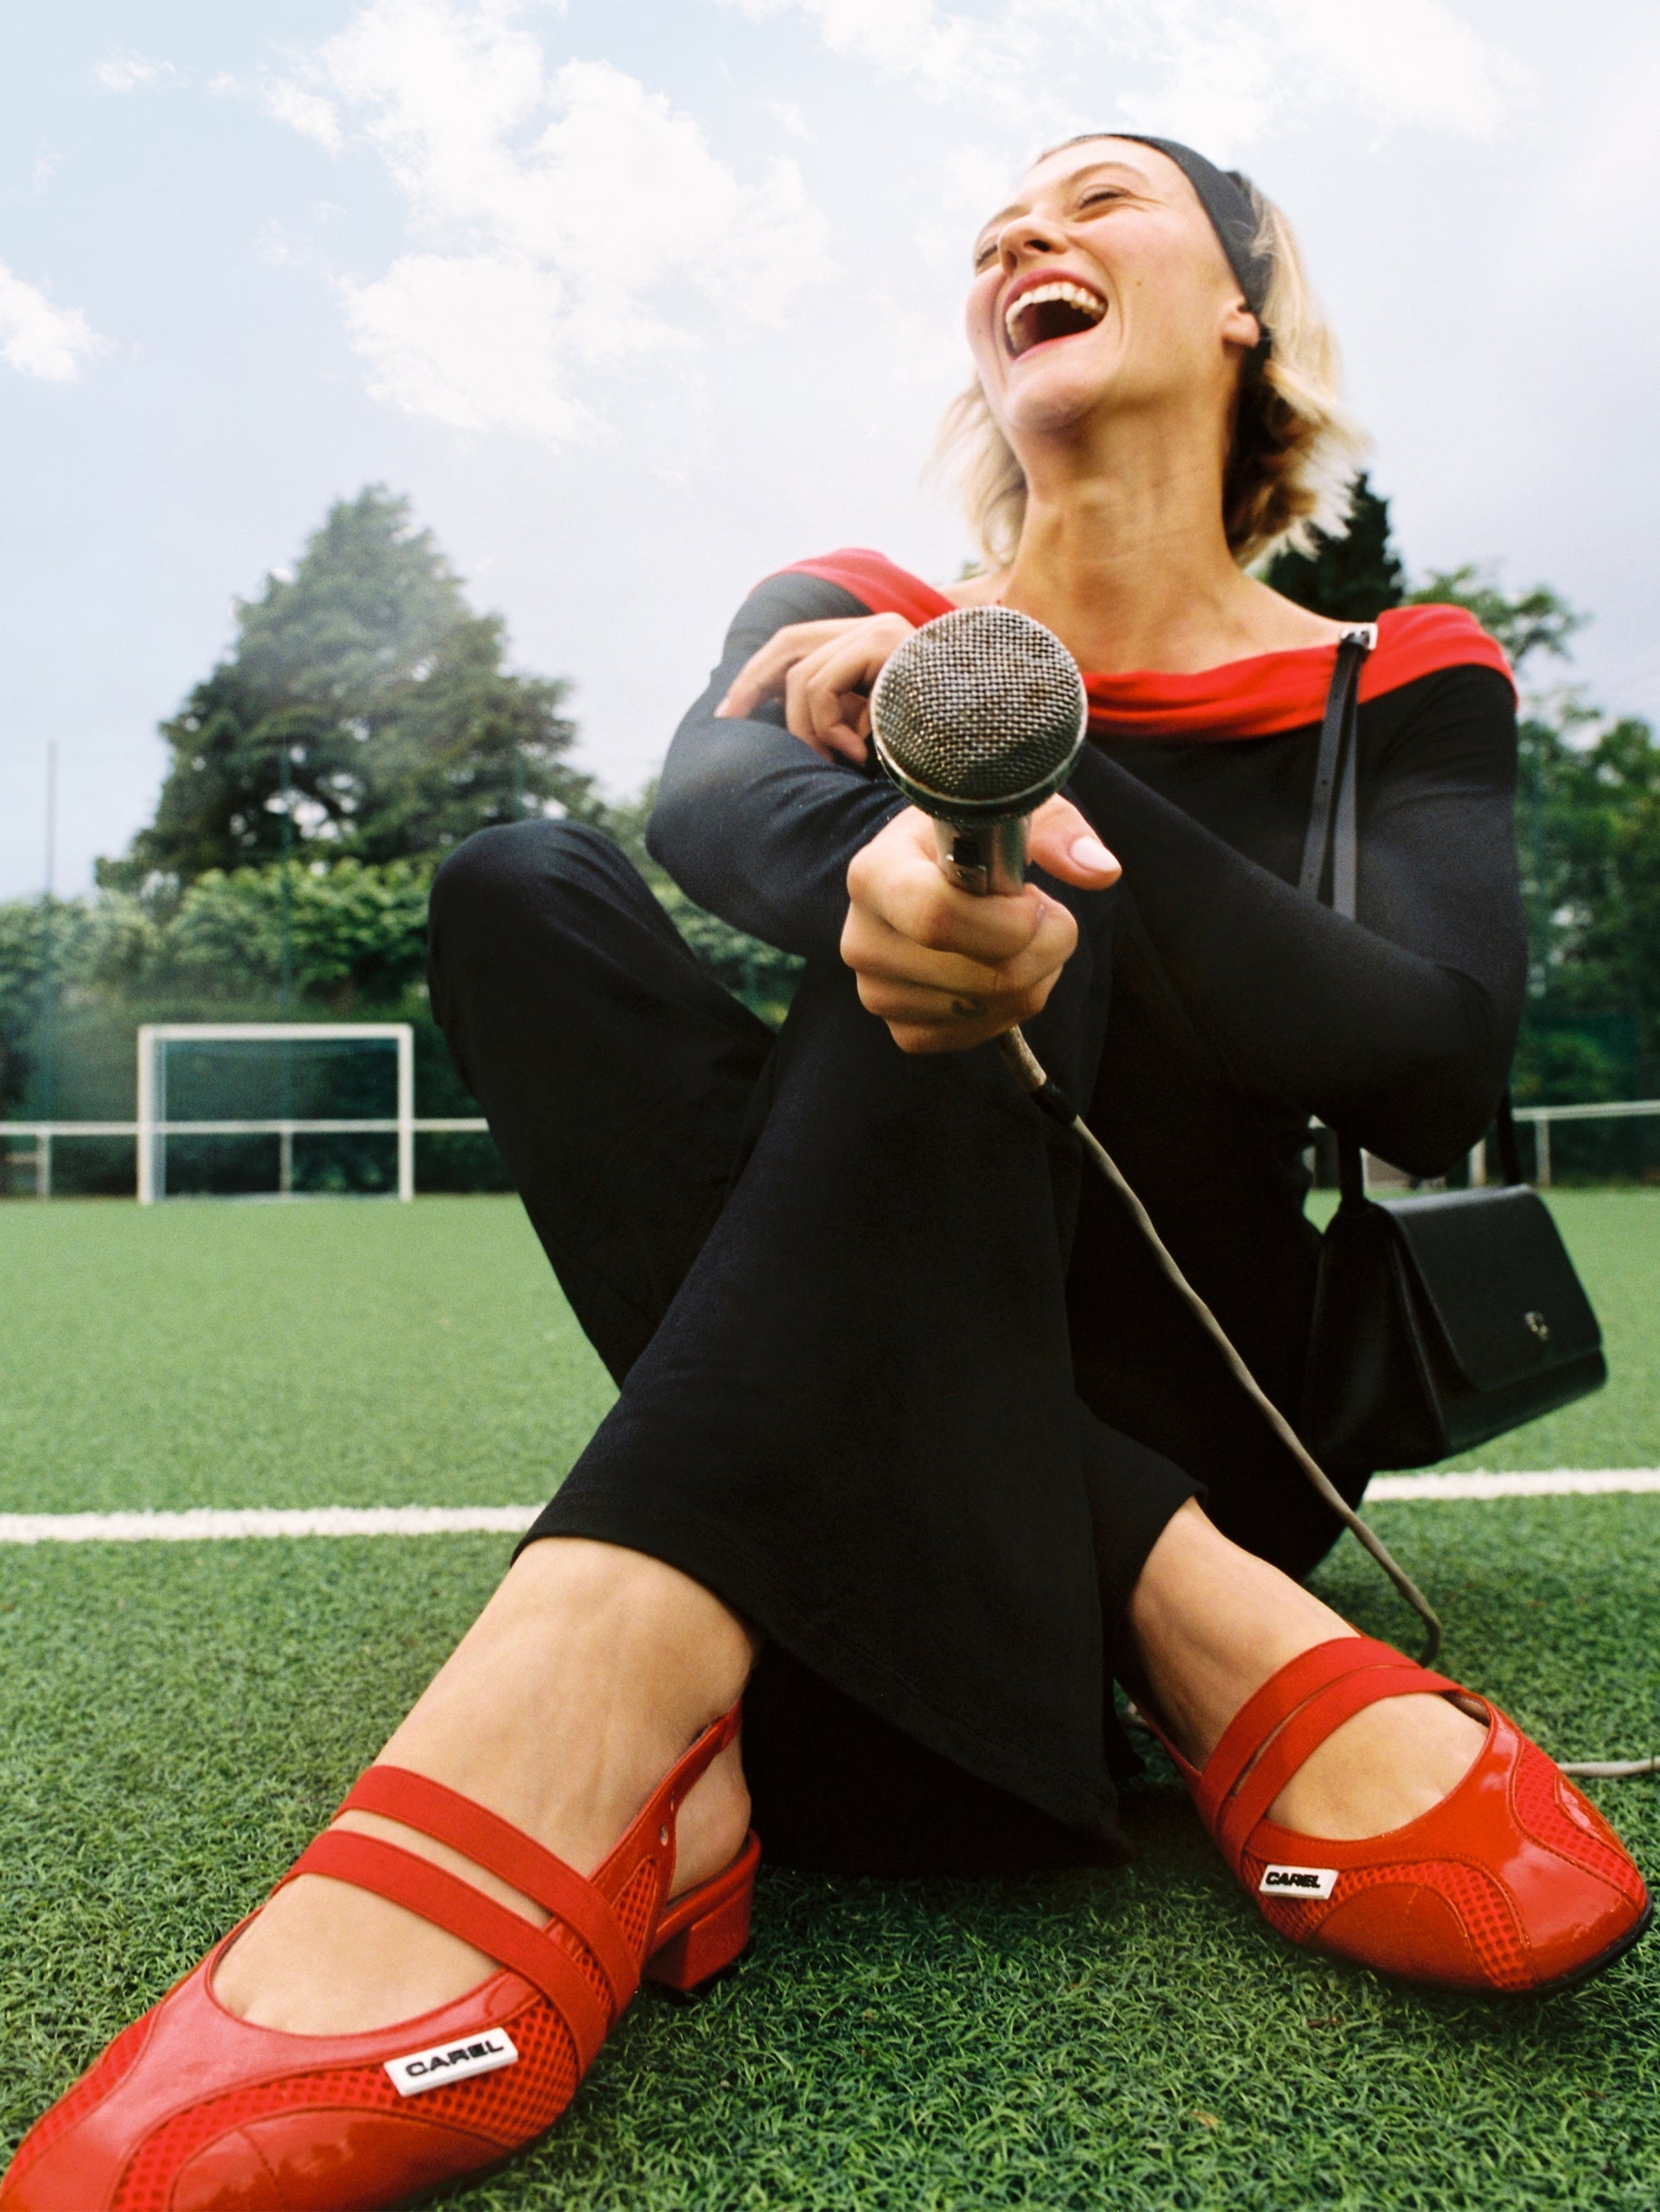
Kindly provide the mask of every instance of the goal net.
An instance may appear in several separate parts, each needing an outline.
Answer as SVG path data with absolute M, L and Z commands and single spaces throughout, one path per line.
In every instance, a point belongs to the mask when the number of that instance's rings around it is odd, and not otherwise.
M 171 1196 L 264 1196 L 378 1195 L 410 1200 L 414 1195 L 413 1034 L 409 1023 L 174 1023 L 141 1026 L 137 1042 L 137 1151 L 139 1202 L 145 1205 Z

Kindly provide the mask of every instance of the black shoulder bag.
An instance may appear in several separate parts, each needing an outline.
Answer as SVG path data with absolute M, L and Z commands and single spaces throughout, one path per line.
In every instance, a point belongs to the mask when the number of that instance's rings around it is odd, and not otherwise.
M 1359 1145 L 1338 1132 L 1341 1202 L 1323 1238 L 1299 1431 L 1318 1459 L 1344 1469 L 1414 1468 L 1470 1448 L 1592 1391 L 1607 1379 L 1599 1325 L 1546 1203 L 1523 1182 L 1508 1092 L 1496 1119 L 1503 1185 L 1369 1200 Z M 1359 667 L 1376 635 L 1368 625 L 1341 639 L 1323 722 L 1299 889 L 1355 919 L 1358 870 L 1358 700 Z

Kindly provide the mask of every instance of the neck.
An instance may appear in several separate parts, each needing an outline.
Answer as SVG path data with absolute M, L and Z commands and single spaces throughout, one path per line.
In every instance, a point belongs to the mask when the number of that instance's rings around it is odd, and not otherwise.
M 1241 572 L 1228 548 L 1222 523 L 1222 469 L 1210 422 L 1195 426 L 1145 419 L 1088 427 L 1087 438 L 1039 442 L 1021 455 L 1030 491 L 1018 553 L 998 597 L 1053 629 L 1083 667 L 1111 674 L 1142 668 L 1190 673 L 1276 647 L 1322 641 L 1330 626 L 1280 599 Z

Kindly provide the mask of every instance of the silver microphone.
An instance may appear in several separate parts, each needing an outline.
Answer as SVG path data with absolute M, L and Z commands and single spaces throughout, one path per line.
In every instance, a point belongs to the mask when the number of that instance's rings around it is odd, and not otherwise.
M 979 895 L 1018 892 L 1024 879 L 1029 815 L 1065 783 L 1085 737 L 1089 703 L 1081 673 L 1064 645 L 1046 627 L 1011 608 L 985 607 L 957 609 L 918 628 L 886 661 L 871 696 L 872 739 L 881 766 L 909 801 L 934 818 L 942 869 L 960 888 Z

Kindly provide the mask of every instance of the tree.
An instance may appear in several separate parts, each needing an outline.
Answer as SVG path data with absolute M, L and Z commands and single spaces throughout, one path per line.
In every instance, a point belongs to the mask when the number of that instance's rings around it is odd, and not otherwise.
M 1385 609 L 1401 603 L 1406 592 L 1406 572 L 1391 544 L 1388 500 L 1373 491 L 1363 470 L 1353 482 L 1347 527 L 1335 536 L 1316 530 L 1310 553 L 1285 550 L 1274 556 L 1264 572 L 1264 580 L 1275 590 L 1318 613 L 1343 621 L 1372 621 Z
M 430 532 L 414 528 L 407 501 L 372 486 L 331 509 L 290 577 L 272 573 L 258 600 L 238 604 L 236 645 L 161 729 L 173 755 L 154 818 L 121 861 L 100 864 L 99 883 L 128 890 L 162 881 L 175 894 L 202 873 L 265 864 L 289 853 L 378 862 L 440 854 L 475 829 L 556 805 L 581 813 L 591 805 L 589 780 L 563 764 L 576 732 L 562 712 L 565 685 L 509 671 L 502 619 L 474 614 Z

